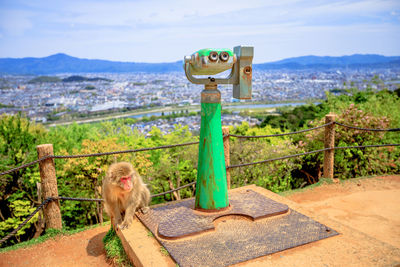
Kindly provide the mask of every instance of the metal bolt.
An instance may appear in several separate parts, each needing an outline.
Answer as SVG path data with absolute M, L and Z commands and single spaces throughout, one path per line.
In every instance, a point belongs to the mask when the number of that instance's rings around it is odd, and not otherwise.
M 253 69 L 249 66 L 246 66 L 243 70 L 243 72 L 247 75 L 251 74 L 252 70 Z

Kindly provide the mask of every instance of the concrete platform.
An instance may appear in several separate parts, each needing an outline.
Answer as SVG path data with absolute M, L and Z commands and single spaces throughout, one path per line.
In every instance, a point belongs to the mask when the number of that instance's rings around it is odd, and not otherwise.
M 232 192 L 241 191 L 250 189 L 278 202 L 285 204 L 292 210 L 303 214 L 341 233 L 341 235 L 335 236 L 305 245 L 280 252 L 267 256 L 258 257 L 258 258 L 237 264 L 237 266 L 302 266 L 306 265 L 315 266 L 394 266 L 400 263 L 400 251 L 399 249 L 370 237 L 356 230 L 321 216 L 309 212 L 298 205 L 282 197 L 262 188 L 254 186 L 248 186 L 229 191 Z M 118 231 L 120 237 L 128 254 L 135 266 L 176 266 L 176 264 L 161 245 L 145 227 L 136 219 L 133 224 L 129 229 Z M 242 221 L 236 221 L 234 225 L 242 223 Z M 189 238 L 199 238 L 197 234 L 195 237 L 186 237 Z M 226 224 L 228 228 L 234 226 Z M 203 266 L 208 266 L 211 264 L 206 264 Z M 208 235 L 206 233 L 199 235 Z

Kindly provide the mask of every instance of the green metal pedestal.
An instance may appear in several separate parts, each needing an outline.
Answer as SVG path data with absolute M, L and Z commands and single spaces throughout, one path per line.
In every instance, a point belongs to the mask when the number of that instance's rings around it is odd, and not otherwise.
M 201 124 L 199 150 L 198 171 L 197 177 L 195 209 L 207 211 L 218 211 L 227 208 L 229 204 L 227 189 L 226 172 L 221 121 L 221 106 L 220 93 L 217 89 L 217 85 L 206 85 L 202 93 L 201 114 Z

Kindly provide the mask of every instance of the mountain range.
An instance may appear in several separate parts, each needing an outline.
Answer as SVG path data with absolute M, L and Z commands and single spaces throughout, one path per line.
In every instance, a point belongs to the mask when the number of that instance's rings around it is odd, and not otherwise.
M 39 58 L 28 57 L 24 58 L 0 58 L 0 73 L 7 74 L 36 74 L 79 73 L 118 73 L 141 72 L 147 72 L 162 73 L 174 71 L 183 71 L 183 61 L 179 61 L 168 63 L 147 63 L 125 62 L 91 59 L 83 59 L 70 56 L 62 53 L 58 53 L 47 57 Z M 336 57 L 322 56 L 306 56 L 289 58 L 278 61 L 253 65 L 254 70 L 263 70 L 286 69 L 294 70 L 299 69 L 330 69 L 334 68 L 338 69 L 347 68 L 353 69 L 362 68 L 400 68 L 400 56 L 386 56 L 370 54 L 355 54 L 355 55 Z

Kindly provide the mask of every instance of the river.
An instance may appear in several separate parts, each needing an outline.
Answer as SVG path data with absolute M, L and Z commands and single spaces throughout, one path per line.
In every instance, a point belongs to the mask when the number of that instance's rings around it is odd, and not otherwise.
M 223 105 L 223 107 L 222 108 L 231 110 L 244 109 L 268 108 L 274 108 L 286 106 L 298 106 L 305 105 L 308 103 L 302 102 L 297 102 L 295 103 L 285 103 L 265 104 L 250 104 L 230 105 Z M 162 114 L 166 115 L 170 115 L 174 111 L 166 111 L 162 112 L 152 112 L 144 113 L 136 115 L 128 116 L 131 118 L 141 118 L 146 116 L 148 117 L 155 116 L 157 117 L 162 115 Z M 189 111 L 194 111 L 196 112 L 200 110 L 199 108 L 197 109 L 192 109 Z M 316 103 L 314 104 L 318 104 L 320 103 Z

